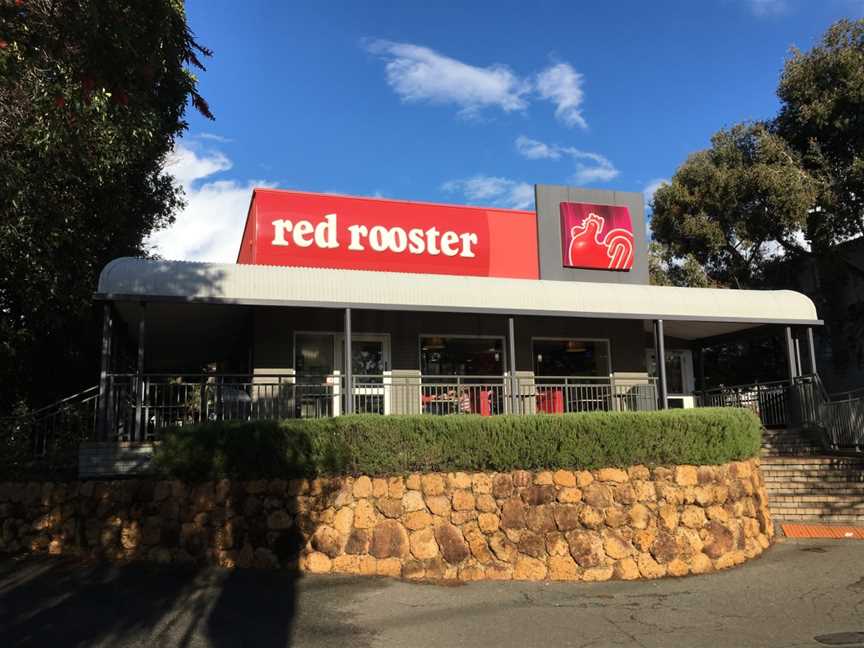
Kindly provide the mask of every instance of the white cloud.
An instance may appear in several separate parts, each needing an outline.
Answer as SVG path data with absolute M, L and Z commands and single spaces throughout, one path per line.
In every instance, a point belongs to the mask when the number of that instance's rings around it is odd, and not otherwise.
M 462 193 L 470 203 L 482 203 L 497 207 L 515 209 L 532 209 L 534 205 L 534 188 L 531 184 L 500 177 L 488 176 L 480 174 L 466 179 L 448 181 L 441 186 L 443 190 L 450 193 Z
M 224 154 L 218 151 L 213 151 L 201 156 L 197 155 L 190 147 L 179 143 L 169 156 L 165 166 L 165 171 L 174 177 L 176 183 L 180 185 L 185 191 L 189 190 L 195 181 L 223 171 L 230 170 L 232 163 Z
M 572 147 L 564 147 L 556 145 L 551 145 L 523 136 L 518 136 L 515 142 L 516 148 L 519 153 L 528 159 L 557 159 L 568 157 L 574 160 L 576 169 L 571 180 L 577 184 L 589 184 L 595 182 L 604 182 L 613 179 L 619 175 L 619 171 L 610 160 L 601 154 L 583 151 Z
M 367 44 L 367 50 L 384 58 L 387 81 L 391 88 L 406 102 L 423 102 L 457 105 L 463 116 L 474 117 L 485 108 L 496 107 L 506 112 L 525 110 L 532 99 L 538 98 L 554 103 L 556 118 L 569 127 L 588 128 L 581 109 L 584 97 L 582 88 L 583 76 L 567 63 L 557 63 L 535 75 L 521 76 L 502 63 L 483 67 L 468 64 L 421 45 L 380 40 L 375 40 Z
M 517 151 L 524 157 L 528 159 L 559 159 L 562 154 L 561 149 L 555 146 L 551 146 L 539 141 L 520 135 L 515 142 Z
M 577 160 L 576 169 L 573 179 L 576 184 L 589 184 L 595 182 L 605 182 L 613 179 L 619 175 L 618 169 L 614 166 L 610 160 L 599 154 L 579 151 L 573 149 L 570 154 Z
M 271 187 L 275 185 L 265 181 L 205 180 L 213 175 L 230 169 L 232 165 L 230 160 L 220 151 L 203 150 L 179 142 L 164 168 L 184 190 L 187 206 L 177 215 L 173 225 L 152 235 L 147 244 L 149 249 L 167 259 L 234 263 L 239 248 L 252 191 L 256 187 Z
M 643 190 L 645 205 L 650 209 L 651 204 L 655 193 L 663 184 L 668 184 L 669 180 L 665 178 L 656 178 L 647 183 Z
M 205 132 L 203 132 L 193 136 L 200 139 L 214 141 L 220 143 L 231 143 L 233 140 L 229 138 L 216 134 Z
M 581 112 L 581 105 L 584 97 L 582 89 L 583 76 L 575 71 L 573 67 L 566 63 L 559 63 L 544 70 L 537 75 L 536 85 L 537 91 L 541 97 L 552 102 L 556 105 L 555 116 L 566 125 L 571 127 L 576 126 L 587 129 L 587 124 Z
M 789 5 L 787 0 L 747 0 L 753 15 L 762 17 L 763 16 L 781 15 L 789 12 Z
M 495 106 L 507 112 L 522 110 L 528 106 L 525 96 L 530 91 L 530 82 L 517 76 L 506 66 L 498 64 L 485 67 L 474 66 L 443 55 L 427 47 L 406 43 L 376 40 L 367 47 L 371 52 L 381 55 L 386 61 L 386 74 L 389 85 L 404 101 L 454 104 L 460 107 L 463 114 L 469 116 L 475 115 L 484 108 Z

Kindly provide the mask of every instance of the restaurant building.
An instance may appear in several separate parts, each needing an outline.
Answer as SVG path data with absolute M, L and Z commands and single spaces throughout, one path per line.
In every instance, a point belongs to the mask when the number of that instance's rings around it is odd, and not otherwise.
M 355 412 L 387 414 L 519 414 L 652 409 L 697 406 L 701 347 L 714 341 L 767 329 L 784 338 L 789 378 L 815 371 L 811 327 L 821 324 L 811 299 L 792 291 L 754 291 L 650 286 L 643 194 L 537 185 L 534 212 L 258 189 L 254 190 L 235 264 L 120 258 L 104 267 L 95 297 L 104 307 L 99 424 L 100 438 L 141 441 L 153 438 L 166 426 L 204 420 L 335 416 Z

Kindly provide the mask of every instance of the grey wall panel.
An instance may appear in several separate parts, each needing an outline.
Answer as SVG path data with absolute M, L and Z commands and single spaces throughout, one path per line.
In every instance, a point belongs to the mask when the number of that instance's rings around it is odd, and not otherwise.
M 354 334 L 390 334 L 392 370 L 419 369 L 419 339 L 421 335 L 452 335 L 505 337 L 507 324 L 506 316 L 357 310 L 351 312 Z M 642 321 L 567 318 L 517 317 L 515 321 L 517 371 L 530 371 L 533 367 L 532 337 L 571 338 L 604 338 L 610 340 L 613 371 L 645 371 L 645 344 L 644 327 Z M 256 316 L 255 364 L 259 366 L 276 367 L 287 361 L 293 362 L 292 340 L 296 331 L 340 332 L 342 328 L 341 313 L 332 309 L 260 309 Z
M 541 279 L 582 281 L 612 283 L 649 284 L 647 231 L 644 212 L 644 198 L 641 193 L 591 189 L 583 189 L 554 185 L 536 185 L 535 189 L 538 229 L 538 246 Z M 563 266 L 560 218 L 560 202 L 591 203 L 629 207 L 634 237 L 634 257 L 632 270 L 626 272 L 569 268 Z

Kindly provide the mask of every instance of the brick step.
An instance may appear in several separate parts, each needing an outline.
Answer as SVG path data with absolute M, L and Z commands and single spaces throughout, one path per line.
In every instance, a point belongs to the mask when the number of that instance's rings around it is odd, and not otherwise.
M 821 445 L 812 439 L 797 437 L 783 435 L 765 436 L 763 434 L 762 443 L 764 444 L 777 445 L 797 445 L 817 447 Z
M 834 477 L 854 481 L 864 481 L 864 473 L 852 470 L 833 470 L 829 469 L 821 470 L 816 470 L 812 469 L 763 471 L 763 477 L 766 479 L 790 478 L 798 476 L 808 478 L 829 478 Z
M 806 476 L 823 477 L 838 476 L 864 479 L 864 471 L 840 467 L 836 468 L 828 467 L 818 467 L 812 466 L 799 468 L 797 469 L 793 466 L 780 466 L 772 469 L 763 469 L 762 473 L 764 477 L 793 476 L 799 475 Z
M 770 505 L 771 509 L 772 515 L 779 515 L 801 513 L 819 514 L 828 515 L 841 515 L 864 516 L 864 508 L 860 507 L 848 507 L 844 504 L 832 505 L 825 505 L 825 503 L 813 502 L 777 502 Z
M 838 456 L 827 456 L 823 455 L 814 457 L 809 456 L 803 457 L 790 457 L 768 458 L 763 461 L 763 467 L 767 465 L 791 464 L 800 465 L 812 465 L 847 466 L 860 468 L 864 468 L 864 459 L 856 457 Z
M 762 446 L 761 455 L 764 458 L 793 456 L 798 457 L 802 455 L 817 455 L 821 453 L 821 449 L 800 447 L 785 447 L 779 448 Z
M 822 449 L 819 445 L 803 441 L 796 442 L 780 440 L 772 440 L 768 441 L 764 441 L 761 445 L 763 449 L 774 448 L 804 448 L 816 450 Z
M 790 496 L 799 497 L 820 497 L 828 495 L 835 495 L 858 499 L 864 502 L 864 489 L 856 488 L 815 488 L 803 489 L 778 487 L 780 488 L 768 488 L 767 490 L 769 497 L 786 497 Z
M 844 483 L 855 484 L 864 482 L 860 475 L 851 475 L 811 474 L 799 474 L 792 474 L 766 475 L 763 478 L 766 484 L 771 483 L 832 483 L 839 484 Z
M 766 485 L 766 492 L 770 495 L 811 495 L 816 496 L 830 494 L 846 495 L 850 497 L 857 497 L 864 498 L 864 489 L 857 486 L 838 485 L 822 487 L 807 487 L 803 488 L 796 486 L 791 486 L 783 484 Z
M 763 478 L 766 484 L 788 483 L 805 484 L 864 484 L 864 479 L 856 475 L 842 475 L 820 474 L 814 475 L 792 474 L 786 475 L 778 475 L 764 476 Z
M 833 514 L 825 515 L 801 513 L 795 514 L 771 514 L 775 522 L 810 522 L 831 523 L 851 525 L 859 525 L 864 524 L 864 515 L 839 515 Z
M 833 473 L 864 474 L 864 469 L 856 466 L 849 466 L 843 465 L 833 466 L 821 464 L 772 464 L 774 465 L 763 466 L 763 474 L 769 474 L 787 472 L 800 472 L 811 471 L 829 474 Z
M 858 483 L 864 484 L 864 473 L 830 472 L 790 472 L 786 473 L 769 473 L 763 474 L 763 480 L 767 483 L 781 483 L 785 482 L 796 483 L 849 483 L 853 484 Z
M 858 514 L 859 512 L 864 513 L 864 501 L 860 497 L 839 495 L 806 496 L 796 495 L 787 495 L 773 496 L 769 493 L 769 505 L 772 507 L 781 508 L 784 506 L 824 508 L 829 505 L 833 509 L 841 508 L 846 512 Z

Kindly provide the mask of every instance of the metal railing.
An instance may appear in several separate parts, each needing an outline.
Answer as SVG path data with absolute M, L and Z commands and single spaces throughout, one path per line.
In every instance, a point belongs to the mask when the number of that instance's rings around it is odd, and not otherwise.
M 0 418 L 0 465 L 11 474 L 26 468 L 31 473 L 44 473 L 58 476 L 77 467 L 77 450 L 81 442 L 93 438 L 98 412 L 98 387 L 93 386 L 65 399 L 17 417 Z
M 108 440 L 143 441 L 157 438 L 165 428 L 216 420 L 272 420 L 337 416 L 346 412 L 345 377 L 338 375 L 257 375 L 253 377 L 222 374 L 146 374 L 140 382 L 136 374 L 112 374 L 108 376 L 107 418 Z M 388 373 L 352 376 L 350 402 L 354 413 L 446 415 L 451 414 L 495 415 L 657 409 L 656 381 L 651 377 L 640 381 L 617 382 L 610 378 L 576 377 L 393 375 Z
M 454 376 L 439 375 L 385 376 L 354 376 L 352 393 L 355 412 L 387 414 L 476 414 L 480 415 L 554 413 L 624 410 L 651 410 L 657 408 L 657 393 L 655 379 L 649 379 L 636 383 L 617 383 L 610 378 L 596 377 Z
M 757 413 L 765 427 L 787 427 L 812 431 L 818 434 L 824 447 L 833 450 L 864 452 L 864 389 L 828 395 L 818 374 L 807 374 L 789 380 L 721 387 L 696 393 L 697 406 L 726 406 L 745 407 Z
M 740 407 L 749 409 L 757 414 L 765 427 L 780 427 L 788 425 L 789 417 L 789 380 L 724 386 L 695 393 L 696 407 Z
M 864 389 L 855 390 L 827 395 L 820 409 L 822 428 L 827 442 L 830 447 L 841 450 L 857 452 L 864 452 Z
M 146 374 L 140 384 L 136 374 L 111 374 L 108 379 L 108 416 L 109 438 L 124 441 L 142 441 L 156 438 L 162 429 L 210 421 L 241 420 L 278 420 L 290 418 L 315 418 L 337 414 L 341 382 L 339 376 L 308 376 L 299 381 L 292 376 L 280 375 L 259 375 L 255 376 L 220 374 Z

